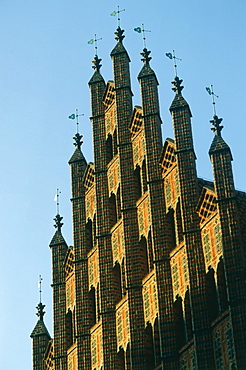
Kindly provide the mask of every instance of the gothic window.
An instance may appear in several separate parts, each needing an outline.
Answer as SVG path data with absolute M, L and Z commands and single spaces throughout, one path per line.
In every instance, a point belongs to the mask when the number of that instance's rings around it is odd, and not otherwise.
M 89 292 L 89 301 L 90 309 L 89 309 L 91 325 L 92 326 L 96 324 L 96 295 L 95 288 L 93 287 L 91 287 L 91 290 Z
M 147 180 L 146 165 L 146 161 L 145 158 L 142 164 L 142 186 L 143 192 L 144 194 L 147 190 Z
M 90 219 L 89 218 L 86 224 L 86 239 L 87 251 L 89 252 L 93 247 L 93 235 L 92 220 Z
M 178 242 L 179 245 L 183 240 L 183 234 L 182 221 L 180 205 L 180 201 L 178 201 L 175 214 L 176 222 L 176 231 Z
M 112 136 L 113 135 L 109 134 L 107 139 L 106 142 L 106 155 L 107 163 L 108 163 L 112 160 L 113 156 L 113 149 Z
M 109 209 L 110 223 L 111 227 L 113 227 L 117 221 L 117 211 L 116 202 L 116 198 L 114 193 L 111 193 L 111 195 L 109 199 Z
M 117 354 L 117 362 L 118 364 L 117 369 L 120 370 L 125 370 L 125 353 L 123 349 L 121 348 L 119 352 Z
M 225 277 L 224 262 L 222 258 L 221 258 L 219 264 L 218 262 L 217 270 L 217 274 L 218 294 L 220 310 L 220 313 L 224 312 L 228 307 L 228 301 L 226 283 Z
M 140 199 L 140 198 L 142 195 L 142 187 L 141 182 L 140 167 L 141 166 L 137 165 L 135 171 L 134 169 L 135 184 L 136 200 Z
M 189 342 L 191 340 L 193 336 L 192 325 L 192 317 L 190 301 L 190 297 L 189 290 L 187 290 L 185 294 L 184 304 L 185 310 L 185 321 L 186 337 Z
M 182 298 L 178 296 L 177 296 L 173 306 L 174 310 L 174 319 L 176 332 L 177 344 L 179 349 L 182 348 L 185 343 L 185 330 L 183 314 L 182 303 Z
M 217 291 L 214 276 L 214 270 L 211 268 L 209 268 L 209 270 L 207 274 L 206 275 L 206 289 L 207 303 L 209 318 L 211 322 L 218 316 L 218 312 L 219 312 L 218 308 L 218 304 Z
M 153 251 L 152 238 L 151 229 L 148 234 L 148 243 L 147 241 L 148 247 L 148 260 L 149 270 L 150 272 L 153 268 Z
M 153 370 L 155 367 L 155 360 L 154 345 L 153 334 L 153 330 L 151 324 L 149 323 L 146 328 L 145 331 L 146 349 L 145 356 L 146 354 L 146 368 L 149 370 Z
M 146 239 L 143 235 L 139 243 L 140 252 L 141 274 L 142 278 L 143 278 L 147 275 L 149 271 L 148 255 L 147 248 L 147 244 Z
M 73 315 L 71 310 L 69 309 L 66 315 L 66 338 L 67 348 L 71 347 L 73 343 Z
M 115 286 L 115 298 L 117 304 L 122 298 L 122 277 L 120 264 L 117 261 L 114 266 L 113 271 Z
M 167 215 L 167 220 L 168 234 L 169 238 L 170 250 L 174 249 L 176 245 L 175 225 L 174 217 L 174 213 L 173 209 L 170 209 Z
M 116 155 L 118 153 L 117 142 L 117 129 L 115 128 L 113 135 L 113 155 Z
M 157 366 L 161 363 L 160 348 L 160 340 L 159 331 L 158 318 L 156 317 L 154 324 L 153 330 L 154 346 L 155 359 L 156 365 Z
M 118 187 L 116 196 L 117 200 L 116 204 L 117 208 L 117 219 L 118 221 L 121 217 L 121 199 L 120 184 Z

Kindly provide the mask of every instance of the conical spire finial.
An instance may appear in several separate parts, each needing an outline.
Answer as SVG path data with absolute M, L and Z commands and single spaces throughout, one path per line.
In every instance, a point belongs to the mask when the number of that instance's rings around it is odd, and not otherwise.
M 115 40 L 120 42 L 121 44 L 122 42 L 125 37 L 123 34 L 124 32 L 124 30 L 123 30 L 118 26 L 116 30 L 115 35 L 116 35 Z
M 175 87 L 171 89 L 177 94 L 181 94 L 182 91 L 184 87 L 182 86 L 181 85 L 183 81 L 184 80 L 180 79 L 179 78 L 177 75 L 174 79 L 174 81 L 172 81 L 172 83 Z
M 93 61 L 92 62 L 93 66 L 92 67 L 95 71 L 100 72 L 100 69 L 102 65 L 99 63 L 103 60 L 97 57 L 99 56 L 96 54 Z
M 215 134 L 216 135 L 220 137 L 221 137 L 221 132 L 224 126 L 220 126 L 220 122 L 221 123 L 223 119 L 222 118 L 218 118 L 217 114 L 216 116 L 215 114 L 213 117 L 213 120 L 210 120 L 210 122 L 214 127 L 211 128 L 211 129 Z
M 61 222 L 63 218 L 64 217 L 61 217 L 58 213 L 53 220 L 55 221 L 55 225 L 53 226 L 58 230 L 56 231 L 61 231 L 61 229 L 63 225 L 63 223 Z
M 140 60 L 143 61 L 145 65 L 149 65 L 149 61 L 153 58 L 152 57 L 149 57 L 149 53 L 150 55 L 151 51 L 148 51 L 147 48 L 144 48 L 142 53 L 139 54 L 143 56 L 144 57 Z

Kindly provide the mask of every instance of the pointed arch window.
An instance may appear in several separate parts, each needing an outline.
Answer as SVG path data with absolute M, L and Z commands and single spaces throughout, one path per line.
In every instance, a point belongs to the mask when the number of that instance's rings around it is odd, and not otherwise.
M 184 304 L 185 312 L 185 324 L 186 334 L 186 338 L 189 342 L 191 340 L 193 336 L 192 323 L 192 317 L 190 301 L 190 294 L 188 289 L 185 294 Z
M 117 138 L 117 129 L 115 128 L 113 135 L 113 156 L 117 155 L 118 151 L 117 142 L 118 141 Z
M 72 346 L 73 342 L 73 315 L 71 310 L 69 309 L 66 315 L 66 338 L 67 348 L 70 348 Z
M 115 297 L 116 305 L 122 298 L 122 278 L 121 267 L 119 263 L 117 262 L 116 261 L 114 268 L 113 267 L 113 272 L 115 284 Z
M 108 163 L 112 160 L 113 156 L 113 148 L 112 135 L 110 134 L 109 133 L 106 141 L 106 155 L 107 163 Z
M 116 198 L 114 193 L 111 193 L 111 195 L 109 199 L 109 209 L 110 223 L 111 227 L 113 227 L 117 221 L 117 213 Z
M 141 263 L 141 275 L 143 279 L 147 274 L 148 274 L 149 270 L 148 256 L 147 245 L 146 237 L 142 236 L 139 243 Z
M 140 199 L 140 198 L 142 195 L 142 187 L 141 182 L 140 167 L 141 166 L 137 165 L 134 171 L 135 183 L 135 188 L 136 200 Z
M 228 307 L 228 300 L 226 282 L 225 275 L 224 262 L 222 257 L 221 257 L 217 267 L 217 275 L 218 293 L 220 313 L 223 313 Z
M 183 347 L 185 343 L 185 329 L 182 304 L 182 299 L 181 297 L 177 295 L 173 306 L 174 310 L 174 317 L 176 332 L 177 344 L 179 349 Z
M 218 300 L 216 284 L 215 285 L 214 270 L 210 267 L 209 266 L 209 270 L 206 276 L 206 291 L 207 303 L 209 318 L 211 322 L 217 317 L 219 313 Z
M 154 346 L 153 331 L 152 326 L 149 322 L 145 330 L 145 336 L 146 344 L 145 349 L 146 347 L 146 354 L 145 352 L 146 358 L 146 364 L 147 364 L 146 368 L 149 370 L 154 370 L 155 366 L 155 359 Z
M 144 194 L 147 190 L 147 176 L 146 165 L 146 161 L 144 158 L 142 165 L 142 186 L 143 192 Z
M 95 288 L 93 287 L 91 287 L 91 290 L 89 292 L 89 304 L 90 308 L 89 310 L 90 316 L 90 320 L 91 326 L 95 325 L 96 323 L 96 295 Z
M 89 252 L 93 247 L 93 233 L 92 220 L 89 218 L 86 224 L 86 238 L 87 252 Z

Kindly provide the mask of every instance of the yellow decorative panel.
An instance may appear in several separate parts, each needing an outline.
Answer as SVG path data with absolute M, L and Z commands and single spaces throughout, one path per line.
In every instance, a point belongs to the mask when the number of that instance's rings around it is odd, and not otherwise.
M 94 249 L 88 256 L 88 273 L 89 287 L 93 286 L 96 287 L 99 280 L 99 278 L 98 271 L 99 271 L 98 264 L 98 253 L 97 249 Z
M 150 224 L 150 220 L 149 203 L 149 199 L 147 194 L 143 199 L 141 198 L 139 202 L 137 204 L 138 222 L 139 228 L 139 234 L 142 235 L 146 236 L 146 239 L 148 235 L 148 231 Z
M 67 279 L 66 284 L 66 306 L 67 310 L 70 309 L 72 311 L 75 304 L 75 279 L 74 274 Z
M 111 238 L 113 257 L 113 263 L 117 262 L 115 261 L 121 262 L 121 261 L 123 257 L 124 245 L 123 231 L 123 227 L 122 220 L 119 224 L 118 222 L 115 227 L 112 231 L 112 240 Z
M 146 279 L 143 282 L 143 288 L 142 292 L 143 296 L 144 309 L 145 325 L 146 323 L 146 326 L 149 321 L 153 326 L 156 317 L 158 313 L 158 309 L 157 292 L 155 274 L 153 274 L 150 276 L 148 275 Z
M 97 326 L 94 326 L 92 331 L 91 332 L 91 354 L 92 368 L 95 369 L 101 369 L 101 367 L 103 360 L 102 351 L 103 353 L 102 342 L 102 330 L 100 322 Z
M 122 347 L 125 351 L 130 338 L 129 322 L 128 309 L 127 300 L 125 297 L 116 307 L 116 323 L 117 343 L 117 351 L 121 349 L 119 348 Z

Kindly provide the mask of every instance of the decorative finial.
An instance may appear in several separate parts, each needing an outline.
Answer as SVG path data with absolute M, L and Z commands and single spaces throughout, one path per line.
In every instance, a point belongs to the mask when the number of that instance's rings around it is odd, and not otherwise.
M 172 81 L 172 83 L 175 87 L 171 89 L 177 94 L 181 94 L 182 90 L 185 87 L 181 86 L 181 85 L 183 81 L 182 79 L 181 81 L 177 75 L 174 79 L 174 81 Z
M 99 72 L 102 65 L 99 63 L 103 60 L 99 58 L 98 59 L 98 55 L 95 55 L 93 62 L 92 60 L 93 65 L 92 67 L 95 71 Z
M 140 60 L 143 61 L 145 65 L 149 65 L 149 61 L 153 58 L 149 57 L 149 55 L 151 52 L 152 51 L 148 51 L 147 48 L 144 48 L 142 53 L 139 54 L 143 56 L 144 57 Z
M 174 63 L 175 78 L 176 76 L 177 78 L 177 64 L 176 60 L 182 61 L 182 59 L 176 57 L 175 55 L 175 51 L 173 49 L 173 53 L 169 53 L 171 52 L 165 54 L 169 59 L 173 59 Z
M 43 280 L 40 274 L 39 277 L 38 287 L 39 287 L 40 302 L 40 304 L 42 300 L 41 299 L 42 287 L 41 289 L 42 281 Z
M 79 124 L 78 117 L 80 116 L 84 116 L 84 114 L 78 114 L 78 109 L 76 109 L 76 114 L 74 114 L 74 113 L 67 117 L 70 119 L 74 120 L 76 117 L 77 132 L 78 134 L 79 130 Z
M 54 200 L 56 203 L 57 210 L 57 214 L 59 214 L 59 197 L 61 193 L 61 190 L 60 192 L 58 188 L 55 196 L 54 199 Z
M 144 28 L 144 24 L 142 24 L 142 27 L 143 28 L 139 27 L 134 28 L 134 31 L 138 33 L 142 33 L 143 45 L 144 48 L 146 48 L 146 41 L 145 32 L 152 32 L 149 30 L 145 30 Z
M 218 98 L 220 96 L 215 95 L 213 91 L 213 85 L 210 85 L 210 89 L 209 87 L 206 87 L 206 92 L 207 90 L 208 94 L 212 96 L 212 99 L 213 111 L 215 117 L 216 115 L 215 102 L 214 97 Z
M 118 25 L 117 31 L 116 29 L 115 36 L 116 34 L 115 40 L 120 42 L 121 44 L 125 36 L 123 35 L 124 31 L 125 30 L 122 30 Z
M 210 120 L 210 122 L 214 127 L 210 129 L 215 133 L 215 135 L 222 137 L 221 136 L 221 132 L 224 126 L 220 126 L 220 122 L 221 123 L 223 119 L 222 118 L 218 118 L 217 114 L 216 116 L 215 114 L 213 117 L 213 120 Z
M 90 44 L 94 44 L 95 54 L 97 57 L 97 41 L 102 40 L 102 38 L 98 38 L 97 40 L 96 35 L 96 33 L 94 39 L 90 39 L 87 43 Z
M 55 223 L 54 227 L 59 231 L 61 231 L 61 227 L 63 226 L 63 223 L 61 222 L 63 218 L 64 217 L 61 217 L 58 213 L 54 219 Z
M 42 322 L 43 320 L 43 316 L 44 318 L 45 311 L 42 310 L 44 309 L 45 305 L 44 305 L 40 302 L 37 306 L 36 308 L 38 311 L 36 314 L 39 318 Z
M 116 8 L 118 8 L 117 11 L 113 11 L 110 15 L 111 16 L 116 16 L 118 13 L 118 19 L 117 17 L 118 24 L 118 28 L 120 28 L 120 18 L 119 13 L 123 12 L 124 10 L 125 12 L 125 9 L 119 10 L 119 6 Z
M 79 149 L 80 149 L 82 144 L 83 144 L 83 141 L 81 140 L 83 136 L 84 135 L 81 135 L 78 133 L 77 132 L 73 138 L 75 141 L 76 142 L 72 144 L 77 147 Z

